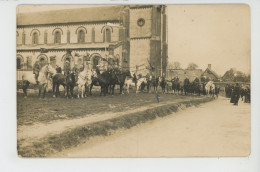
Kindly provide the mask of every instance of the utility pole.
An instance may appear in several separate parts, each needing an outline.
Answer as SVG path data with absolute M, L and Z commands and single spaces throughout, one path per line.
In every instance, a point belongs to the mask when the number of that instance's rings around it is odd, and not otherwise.
M 160 25 L 161 29 L 160 37 L 161 41 L 161 78 L 163 75 L 163 10 L 164 6 L 162 4 L 161 9 L 160 15 L 161 19 L 161 23 L 160 21 L 161 27 Z

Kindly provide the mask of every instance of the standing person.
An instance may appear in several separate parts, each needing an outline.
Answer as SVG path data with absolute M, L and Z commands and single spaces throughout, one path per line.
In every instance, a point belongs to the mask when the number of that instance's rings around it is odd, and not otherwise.
M 38 59 L 37 59 L 33 66 L 33 73 L 35 76 L 36 83 L 38 86 L 39 82 L 38 80 L 39 74 L 39 72 L 41 68 L 41 66 Z
M 65 64 L 64 65 L 64 74 L 66 77 L 69 73 L 70 75 L 71 69 L 70 68 L 70 64 L 69 60 L 66 60 Z
M 240 99 L 240 88 L 237 82 L 236 84 L 233 91 L 234 97 L 234 105 L 238 105 L 239 97 Z

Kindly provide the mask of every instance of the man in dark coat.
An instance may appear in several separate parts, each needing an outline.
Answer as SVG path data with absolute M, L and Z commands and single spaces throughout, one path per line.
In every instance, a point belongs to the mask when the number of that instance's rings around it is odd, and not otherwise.
M 133 75 L 133 81 L 135 84 L 135 88 L 137 83 L 137 78 L 135 72 Z
M 39 76 L 39 72 L 41 68 L 40 64 L 38 59 L 37 59 L 33 66 L 33 73 L 35 76 L 36 83 L 39 84 L 38 78 Z
M 237 82 L 233 90 L 234 98 L 234 105 L 238 105 L 238 103 L 240 96 L 240 88 L 238 84 Z

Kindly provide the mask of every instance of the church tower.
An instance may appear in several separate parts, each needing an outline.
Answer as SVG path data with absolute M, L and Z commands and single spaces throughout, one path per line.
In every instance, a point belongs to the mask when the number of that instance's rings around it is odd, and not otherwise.
M 156 76 L 160 76 L 166 73 L 167 57 L 167 21 L 165 12 L 166 6 L 160 5 L 134 5 L 130 6 L 129 19 L 129 28 L 130 50 L 130 66 L 131 70 L 135 69 L 136 73 L 140 75 L 140 73 L 144 75 L 148 73 L 153 74 Z

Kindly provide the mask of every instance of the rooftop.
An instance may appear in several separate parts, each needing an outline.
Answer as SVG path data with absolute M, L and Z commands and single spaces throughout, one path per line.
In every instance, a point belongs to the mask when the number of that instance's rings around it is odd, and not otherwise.
M 59 10 L 42 12 L 24 13 L 17 13 L 17 26 L 39 25 L 54 24 L 78 23 L 87 22 L 98 22 L 119 21 L 120 19 L 120 12 L 123 10 L 124 6 L 118 5 L 116 6 L 109 6 L 95 7 L 87 8 L 71 9 Z

